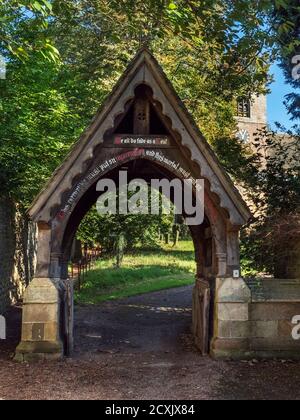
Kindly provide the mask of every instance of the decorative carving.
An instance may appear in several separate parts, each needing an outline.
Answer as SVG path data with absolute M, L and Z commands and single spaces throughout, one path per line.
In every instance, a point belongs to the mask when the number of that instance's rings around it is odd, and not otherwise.
M 183 147 L 187 148 L 191 155 L 191 160 L 196 163 L 199 169 L 201 176 L 208 181 L 207 183 L 211 192 L 217 196 L 221 207 L 227 211 L 230 216 L 231 223 L 235 225 L 243 225 L 248 217 L 243 217 L 237 209 L 232 199 L 225 190 L 223 185 L 221 184 L 219 175 L 224 176 L 221 169 L 215 161 L 216 165 L 213 170 L 208 162 L 207 157 L 207 152 L 213 153 L 207 147 L 203 138 L 203 143 L 195 139 L 195 132 L 193 136 L 178 115 L 171 100 L 166 95 L 154 76 L 153 63 L 148 63 L 149 57 L 144 55 L 143 61 L 138 69 L 116 102 L 112 107 L 100 121 L 95 120 L 91 128 L 86 142 L 80 153 L 72 161 L 71 157 L 67 162 L 66 167 L 67 171 L 59 188 L 56 188 L 50 198 L 51 209 L 47 206 L 39 215 L 40 219 L 47 221 L 51 220 L 51 210 L 60 206 L 62 202 L 62 196 L 72 190 L 75 184 L 74 180 L 83 175 L 85 171 L 86 164 L 94 157 L 95 149 L 102 143 L 106 132 L 110 131 L 114 126 L 116 118 L 125 112 L 127 103 L 135 97 L 135 88 L 141 84 L 145 84 L 151 87 L 153 94 L 153 99 L 159 103 L 161 107 L 163 115 L 169 119 L 172 125 L 172 130 L 177 133 Z M 143 114 L 139 111 L 139 118 Z

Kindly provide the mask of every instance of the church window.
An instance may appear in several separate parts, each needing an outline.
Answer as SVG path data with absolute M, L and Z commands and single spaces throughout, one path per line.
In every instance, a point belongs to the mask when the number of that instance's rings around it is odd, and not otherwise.
M 250 118 L 251 116 L 251 104 L 250 99 L 246 98 L 241 98 L 238 100 L 237 109 L 237 113 L 238 117 Z

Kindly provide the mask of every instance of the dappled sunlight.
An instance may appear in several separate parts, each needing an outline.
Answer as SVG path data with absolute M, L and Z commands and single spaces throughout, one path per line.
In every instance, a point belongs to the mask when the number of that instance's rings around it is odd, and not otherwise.
M 193 248 L 193 241 L 182 241 L 174 248 L 170 245 L 164 245 L 164 249 L 152 250 L 139 250 L 135 252 L 124 256 L 122 267 L 118 269 L 114 267 L 114 260 L 110 258 L 103 259 L 97 262 L 96 267 L 88 273 L 84 282 L 80 293 L 76 293 L 76 301 L 80 303 L 96 304 L 108 300 L 112 300 L 144 293 L 162 290 L 176 287 L 180 287 L 193 284 L 196 271 L 196 266 L 194 252 L 189 250 Z
M 87 338 L 96 339 L 102 339 L 102 337 L 103 336 L 99 335 L 85 334 L 86 339 Z
M 158 269 L 163 269 L 167 268 L 169 270 L 174 269 L 187 272 L 195 272 L 196 263 L 195 262 L 193 241 L 182 241 L 178 246 L 174 247 L 170 245 L 166 245 L 162 248 L 155 250 L 138 250 L 132 253 L 125 255 L 124 258 L 121 269 L 117 270 L 114 267 L 114 259 L 110 258 L 104 260 L 98 261 L 95 270 L 101 269 L 104 270 L 111 270 L 112 274 L 116 273 L 121 276 L 127 270 L 135 271 L 140 269 L 144 270 L 148 269 L 153 270 L 155 266 Z
M 130 304 L 122 305 L 124 307 L 128 307 L 128 308 L 145 310 L 157 313 L 191 313 L 193 309 L 189 308 L 172 307 L 160 306 L 155 306 L 139 304 L 139 305 Z

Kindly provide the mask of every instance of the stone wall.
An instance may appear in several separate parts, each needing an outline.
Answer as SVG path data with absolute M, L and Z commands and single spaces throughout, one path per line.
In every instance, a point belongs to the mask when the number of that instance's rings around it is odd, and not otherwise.
M 212 355 L 217 358 L 230 359 L 265 358 L 300 359 L 300 340 L 293 339 L 292 332 L 295 326 L 292 322 L 293 317 L 300 315 L 300 280 L 274 280 L 268 279 L 254 280 L 218 279 L 216 293 L 214 327 L 214 338 L 212 344 Z
M 241 117 L 236 117 L 238 124 L 239 130 L 247 130 L 250 136 L 250 145 L 254 141 L 256 133 L 260 130 L 267 126 L 267 98 L 265 95 L 253 96 L 251 103 L 251 118 Z
M 33 275 L 35 262 L 36 244 L 36 230 L 34 225 L 28 221 L 27 217 L 21 215 L 17 207 L 10 201 L 6 199 L 0 199 L 0 314 L 4 312 L 11 303 L 15 303 L 22 297 L 25 288 L 29 283 Z

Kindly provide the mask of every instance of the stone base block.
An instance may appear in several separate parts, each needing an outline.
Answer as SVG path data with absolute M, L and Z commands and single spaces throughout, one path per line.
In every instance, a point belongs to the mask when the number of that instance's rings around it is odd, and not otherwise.
M 220 360 L 239 360 L 244 359 L 251 358 L 251 355 L 249 347 L 249 340 L 246 338 L 217 338 L 212 341 L 210 355 L 214 358 Z
M 24 299 L 22 326 L 22 337 L 20 345 L 17 347 L 16 352 L 15 360 L 20 361 L 26 361 L 52 359 L 56 360 L 63 357 L 64 351 L 63 341 L 61 336 L 62 330 L 63 313 L 65 295 L 61 281 L 48 278 L 34 278 L 25 292 Z
M 248 337 L 239 337 L 241 338 L 234 337 L 216 338 L 212 341 L 211 350 L 211 356 L 216 359 L 225 360 L 237 360 L 260 359 L 281 359 L 285 360 L 289 359 L 294 360 L 300 360 L 300 340 L 293 340 L 292 338 L 276 336 L 271 336 L 267 334 L 260 338 L 256 337 L 251 337 L 251 333 Z M 252 333 L 256 330 L 252 328 Z
M 276 350 L 268 351 L 262 350 L 252 351 L 228 350 L 212 349 L 210 354 L 212 358 L 216 360 L 229 361 L 252 360 L 291 360 L 296 361 L 300 360 L 300 353 L 294 350 Z
M 231 281 L 225 280 L 218 282 L 222 285 L 218 288 L 215 304 L 214 335 L 211 346 L 211 356 L 217 359 L 228 360 L 269 359 L 285 359 L 300 360 L 300 340 L 294 340 L 292 337 L 292 331 L 295 326 L 292 322 L 292 318 L 299 312 L 300 305 L 290 301 L 270 302 L 249 302 L 247 289 L 243 286 L 243 282 L 239 280 L 239 286 L 234 286 L 237 292 L 238 299 L 233 298 L 228 291 L 229 287 Z
M 18 362 L 25 362 L 49 360 L 57 360 L 62 359 L 64 354 L 62 342 L 58 341 L 56 342 L 21 342 L 17 348 L 14 360 Z
M 217 284 L 215 300 L 214 336 L 211 343 L 211 356 L 217 359 L 242 359 L 247 358 L 250 351 L 249 346 L 249 338 L 251 335 L 251 327 L 249 321 L 249 308 L 251 300 L 251 292 L 242 278 L 236 279 L 228 278 L 226 279 L 217 279 Z
M 216 281 L 216 302 L 221 303 L 250 303 L 251 299 L 251 292 L 249 288 L 245 282 L 242 278 L 218 278 Z

